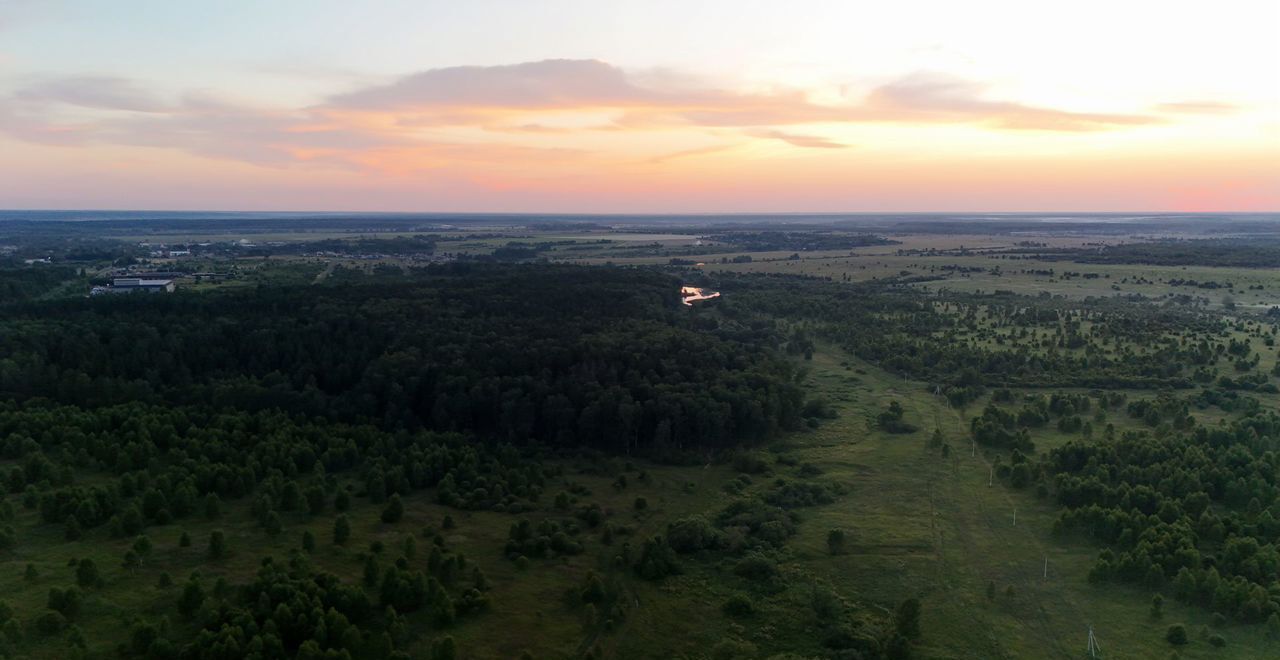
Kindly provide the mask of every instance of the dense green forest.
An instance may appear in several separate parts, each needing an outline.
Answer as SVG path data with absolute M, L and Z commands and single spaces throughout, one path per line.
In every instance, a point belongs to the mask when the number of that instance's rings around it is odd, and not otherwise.
M 234 546 L 217 524 L 246 503 L 256 533 L 278 538 L 285 526 L 331 516 L 331 540 L 304 533 L 301 553 L 262 557 L 257 574 L 244 583 L 162 574 L 162 602 L 172 599 L 177 618 L 130 617 L 128 640 L 115 649 L 125 657 L 178 658 L 281 657 L 389 657 L 400 644 L 422 642 L 489 607 L 485 573 L 437 534 L 424 532 L 422 550 L 410 535 L 393 563 L 364 553 L 364 581 L 355 583 L 313 566 L 308 558 L 318 542 L 346 545 L 352 531 L 345 514 L 357 500 L 379 508 L 383 525 L 394 525 L 406 514 L 403 500 L 426 492 L 444 508 L 516 515 L 545 509 L 544 489 L 565 477 L 553 456 L 577 456 L 589 448 L 666 460 L 698 460 L 799 427 L 805 409 L 793 363 L 774 350 L 776 332 L 771 323 L 739 323 L 691 316 L 679 302 L 679 280 L 648 270 L 457 264 L 402 275 L 340 276 L 321 286 L 265 286 L 199 294 L 118 296 L 40 301 L 9 298 L 0 330 L 0 448 L 6 497 L 0 505 L 0 552 L 15 552 L 51 530 L 66 542 L 135 539 L 118 560 L 129 578 L 155 553 L 150 536 L 178 526 L 214 526 L 205 539 L 182 534 L 180 548 L 197 547 L 211 567 L 252 549 Z M 776 547 L 794 533 L 796 521 L 787 509 L 808 504 L 815 494 L 781 489 L 763 499 L 744 499 L 694 542 L 655 536 L 624 550 L 619 561 L 641 579 L 657 581 L 682 571 L 676 553 L 723 552 L 731 556 Z M 73 559 L 71 584 L 50 587 L 44 613 L 0 605 L 5 627 L 1 650 L 18 654 L 63 636 L 78 653 L 102 647 L 79 627 L 83 610 L 105 586 L 103 557 Z M 584 533 L 604 530 L 605 543 L 629 530 L 607 522 L 584 488 L 554 498 L 567 517 L 513 521 L 506 556 L 519 563 L 583 553 Z M 588 608 L 612 604 L 611 621 L 626 616 L 618 587 L 589 582 Z M 431 657 L 454 658 L 451 636 L 431 641 Z M 863 633 L 839 644 L 883 646 Z M 768 573 L 773 563 L 762 555 L 749 555 Z M 28 562 L 27 583 L 45 579 Z M 614 488 L 626 488 L 627 473 L 619 471 Z M 416 633 L 404 630 L 413 614 Z
M 200 296 L 122 297 L 7 306 L 0 341 L 0 395 L 20 401 L 40 396 L 88 408 L 137 400 L 250 411 L 276 409 L 338 421 L 375 423 L 386 429 L 463 431 L 500 441 L 663 453 L 692 452 L 765 437 L 800 423 L 801 396 L 788 363 L 768 355 L 770 325 L 698 325 L 681 316 L 678 304 L 679 281 L 650 271 L 596 270 L 568 267 L 489 267 L 459 265 L 428 269 L 407 279 L 391 276 L 358 284 L 237 291 Z

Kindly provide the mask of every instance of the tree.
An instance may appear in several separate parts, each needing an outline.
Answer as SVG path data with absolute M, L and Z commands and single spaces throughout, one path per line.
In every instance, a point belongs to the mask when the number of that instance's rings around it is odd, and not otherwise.
M 914 639 L 918 637 L 920 633 L 919 621 L 921 612 L 920 602 L 914 598 L 910 598 L 903 601 L 896 610 L 894 619 L 897 632 L 905 638 Z
M 345 515 L 340 515 L 336 517 L 333 528 L 333 543 L 336 545 L 344 545 L 349 539 L 351 532 L 350 523 Z
M 81 587 L 89 588 L 98 586 L 101 581 L 101 577 L 94 561 L 88 558 L 80 559 L 76 568 L 76 583 Z
M 213 530 L 210 534 L 208 542 L 208 554 L 210 558 L 217 559 L 223 558 L 226 553 L 226 544 L 224 532 L 221 530 Z
M 79 521 L 75 515 L 70 515 L 66 521 L 64 531 L 64 539 L 68 541 L 75 541 L 80 539 L 82 535 L 82 530 Z
M 1162 611 L 1164 599 L 1162 595 L 1157 593 L 1152 598 L 1150 612 L 1152 618 L 1160 618 L 1162 615 Z
M 740 593 L 736 593 L 726 600 L 722 607 L 722 609 L 727 615 L 741 617 L 748 616 L 754 613 L 755 609 L 754 604 L 746 594 Z
M 581 593 L 581 600 L 585 603 L 601 603 L 605 598 L 605 587 L 603 581 L 592 570 L 588 575 L 585 585 Z
M 451 636 L 446 636 L 442 638 L 434 640 L 431 645 L 431 660 L 455 660 L 457 656 L 456 644 L 454 640 Z
M 154 546 L 147 536 L 141 535 L 136 538 L 132 547 L 133 551 L 137 554 L 140 560 L 144 559 L 150 555 Z
M 303 550 L 308 553 L 314 552 L 316 543 L 314 536 L 310 530 L 305 530 L 302 535 L 301 545 Z
M 846 532 L 842 529 L 837 528 L 829 530 L 826 538 L 828 549 L 830 554 L 834 555 L 843 553 L 845 549 L 846 539 Z
M 279 535 L 282 531 L 282 522 L 280 516 L 274 510 L 267 513 L 264 524 L 265 530 L 268 535 L 274 537 Z
M 1173 645 L 1184 645 L 1188 643 L 1188 636 L 1184 624 L 1173 624 L 1167 629 L 1166 636 L 1166 640 Z
M 398 493 L 394 493 L 388 500 L 381 514 L 381 520 L 385 523 L 394 523 L 398 522 L 402 519 L 404 512 L 404 506 Z
M 204 515 L 211 520 L 218 518 L 221 513 L 221 505 L 219 497 L 216 493 L 210 493 L 205 497 L 204 504 Z
M 188 580 L 177 602 L 177 608 L 179 613 L 183 618 L 191 619 L 203 604 L 205 599 L 205 593 L 198 580 L 193 578 Z
M 994 600 L 996 596 L 996 586 L 994 581 L 989 581 L 986 590 L 986 597 L 990 600 Z

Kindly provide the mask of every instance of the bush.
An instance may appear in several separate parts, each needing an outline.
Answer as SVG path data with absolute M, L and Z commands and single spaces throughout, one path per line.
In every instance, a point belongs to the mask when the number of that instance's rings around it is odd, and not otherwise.
M 335 518 L 333 529 L 333 543 L 336 545 L 344 545 L 350 537 L 351 532 L 350 523 L 345 515 L 340 515 Z
M 1175 624 L 1168 627 L 1166 634 L 1166 640 L 1170 643 L 1176 645 L 1184 645 L 1188 643 L 1188 636 L 1184 624 Z
M 737 562 L 733 570 L 736 575 L 751 580 L 762 580 L 771 578 L 777 575 L 777 565 L 773 560 L 759 553 L 752 553 Z
M 830 554 L 834 555 L 843 553 L 845 549 L 846 539 L 846 534 L 844 530 L 836 528 L 829 531 L 827 535 L 827 545 Z
M 671 548 L 680 553 L 690 553 L 715 546 L 718 542 L 718 533 L 707 520 L 699 516 L 694 516 L 678 520 L 668 525 L 667 536 L 667 541 Z
M 93 587 L 98 586 L 101 580 L 98 570 L 92 559 L 85 558 L 80 560 L 76 569 L 76 581 L 78 586 L 83 587 Z
M 1222 635 L 1218 634 L 1213 634 L 1208 638 L 1208 642 L 1213 646 L 1217 648 L 1223 648 L 1226 644 L 1226 640 Z
M 404 507 L 399 494 L 393 494 L 381 514 L 381 520 L 385 523 L 394 523 L 398 522 L 402 519 L 404 512 Z
M 746 594 L 737 593 L 727 599 L 722 606 L 722 611 L 731 616 L 749 616 L 755 612 L 754 604 Z
M 635 564 L 634 569 L 637 575 L 644 579 L 656 581 L 670 575 L 680 574 L 681 569 L 672 549 L 662 537 L 656 536 L 644 541 L 639 561 Z
M 63 615 L 56 611 L 49 610 L 36 619 L 36 627 L 39 632 L 44 635 L 49 636 L 60 633 L 67 626 L 67 620 Z
M 226 554 L 226 545 L 224 532 L 220 530 L 215 530 L 210 533 L 208 544 L 208 554 L 210 558 L 217 559 L 224 557 Z
M 731 640 L 725 639 L 717 643 L 711 650 L 711 658 L 714 660 L 737 660 L 741 658 L 745 658 L 756 657 L 757 651 L 756 646 L 748 642 L 736 640 Z
M 919 637 L 920 633 L 919 623 L 921 611 L 920 602 L 914 598 L 909 598 L 901 603 L 895 614 L 895 625 L 899 634 L 908 639 L 913 639 Z

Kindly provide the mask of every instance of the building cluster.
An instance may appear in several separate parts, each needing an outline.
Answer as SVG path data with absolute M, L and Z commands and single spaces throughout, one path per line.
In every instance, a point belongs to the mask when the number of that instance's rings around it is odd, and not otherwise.
M 145 293 L 173 293 L 176 289 L 176 285 L 173 279 L 146 279 L 139 277 L 115 277 L 110 286 L 96 286 L 91 289 L 90 295 L 116 294 L 124 294 L 140 292 Z

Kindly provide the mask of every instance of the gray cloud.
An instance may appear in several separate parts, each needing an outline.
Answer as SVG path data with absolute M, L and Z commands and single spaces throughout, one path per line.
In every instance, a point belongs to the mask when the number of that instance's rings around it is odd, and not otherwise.
M 874 89 L 861 104 L 827 105 L 812 103 L 804 93 L 792 90 L 767 93 L 737 93 L 696 85 L 696 80 L 667 72 L 633 75 L 599 60 L 546 60 L 513 65 L 451 67 L 415 73 L 388 84 L 368 87 L 331 97 L 326 105 L 331 108 L 406 113 L 417 125 L 470 123 L 489 112 L 565 108 L 608 108 L 622 111 L 617 123 L 631 128 L 667 124 L 688 124 L 711 127 L 767 127 L 822 122 L 858 122 L 897 121 L 934 123 L 957 122 L 985 123 L 996 128 L 1083 131 L 1156 123 L 1159 119 L 1151 115 L 1077 112 L 985 99 L 983 85 L 958 78 L 929 74 L 914 74 Z M 678 80 L 671 88 L 647 87 Z
M 974 82 L 947 76 L 917 74 L 877 88 L 869 96 L 865 104 L 872 114 L 909 121 L 932 122 L 952 122 L 975 121 L 988 123 L 1000 128 L 1066 131 L 1089 131 L 1116 127 L 1158 123 L 1158 119 L 1148 115 L 1073 112 L 1008 102 L 986 100 L 982 98 L 983 86 Z
M 433 107 L 504 108 L 539 108 L 594 105 L 617 107 L 656 101 L 655 94 L 632 84 L 620 69 L 596 60 L 545 60 L 504 66 L 464 66 L 434 69 L 409 75 L 389 84 L 370 87 L 330 97 L 330 107 L 370 110 L 403 110 Z
M 61 103 L 90 108 L 147 112 L 162 112 L 170 108 L 159 97 L 130 80 L 113 77 L 89 76 L 80 76 L 49 80 L 19 89 L 13 96 L 20 101 Z

